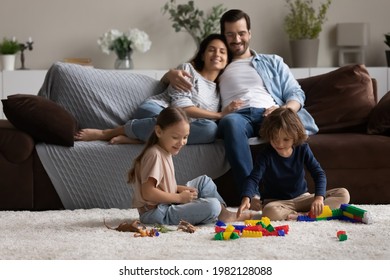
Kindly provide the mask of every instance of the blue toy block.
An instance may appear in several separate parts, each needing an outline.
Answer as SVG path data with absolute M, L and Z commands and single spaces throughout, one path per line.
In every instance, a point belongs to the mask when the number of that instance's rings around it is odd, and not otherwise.
M 216 226 L 218 226 L 223 227 L 227 225 L 223 222 L 219 220 L 216 222 Z

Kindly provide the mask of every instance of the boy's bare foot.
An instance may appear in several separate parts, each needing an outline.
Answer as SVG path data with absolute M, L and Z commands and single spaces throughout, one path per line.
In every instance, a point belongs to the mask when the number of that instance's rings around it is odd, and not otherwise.
M 287 220 L 297 220 L 298 216 L 298 214 L 290 214 L 287 216 Z
M 261 214 L 257 213 L 259 212 L 248 210 L 250 211 L 244 211 L 238 218 L 235 212 L 230 211 L 224 207 L 223 206 L 220 214 L 218 218 L 221 221 L 225 223 L 229 223 L 237 221 L 242 221 L 256 219 L 261 219 Z
M 143 142 L 137 139 L 133 139 L 128 137 L 124 135 L 121 135 L 114 137 L 108 142 L 111 144 L 142 144 Z
M 262 207 L 262 203 L 259 196 L 257 195 L 253 197 L 252 198 L 250 204 L 250 208 L 248 209 L 256 211 L 261 211 Z
M 103 130 L 97 129 L 81 129 L 74 135 L 74 139 L 80 141 L 86 141 L 103 140 L 107 140 L 109 139 L 104 139 L 105 137 L 104 133 L 103 135 Z
M 294 213 L 290 214 L 287 216 L 287 220 L 297 220 L 299 215 L 300 216 L 308 215 L 308 213 L 303 213 L 297 212 L 299 213 Z

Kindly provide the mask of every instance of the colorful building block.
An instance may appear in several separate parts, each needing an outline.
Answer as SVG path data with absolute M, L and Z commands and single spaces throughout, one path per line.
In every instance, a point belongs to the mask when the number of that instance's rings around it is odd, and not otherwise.
M 307 221 L 305 222 L 312 221 L 327 220 L 336 219 L 343 220 L 353 222 L 357 222 L 369 224 L 373 221 L 372 220 L 368 212 L 355 206 L 348 204 L 343 204 L 337 209 L 331 209 L 326 204 L 324 207 L 324 211 L 319 216 L 315 217 L 311 214 L 305 215 L 301 215 L 297 217 L 297 221 Z
M 345 231 L 339 231 L 337 232 L 337 236 L 339 240 L 339 241 L 343 241 L 347 240 L 348 236 L 347 238 L 347 235 Z
M 241 237 L 252 238 L 259 238 L 263 236 L 263 232 L 261 231 L 256 231 L 246 230 L 244 229 L 242 233 Z
M 289 230 L 289 226 L 285 225 L 273 227 L 267 217 L 264 217 L 260 220 L 246 220 L 244 225 L 226 225 L 221 222 L 217 222 L 215 226 L 215 231 L 216 233 L 214 237 L 215 240 L 223 240 L 236 239 L 241 237 L 254 238 L 258 238 L 264 236 L 285 236 Z

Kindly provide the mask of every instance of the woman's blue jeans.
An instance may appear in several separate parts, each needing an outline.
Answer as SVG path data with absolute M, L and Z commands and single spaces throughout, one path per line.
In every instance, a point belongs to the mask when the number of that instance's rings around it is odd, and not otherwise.
M 157 115 L 165 108 L 153 101 L 146 101 L 139 106 L 134 115 L 134 119 L 128 121 L 124 126 L 126 135 L 130 138 L 137 139 L 146 142 L 150 136 L 153 131 L 156 124 Z M 187 144 L 198 144 L 211 143 L 215 141 L 218 129 L 217 125 L 214 121 L 206 119 L 197 119 L 197 120 L 190 122 L 190 133 Z

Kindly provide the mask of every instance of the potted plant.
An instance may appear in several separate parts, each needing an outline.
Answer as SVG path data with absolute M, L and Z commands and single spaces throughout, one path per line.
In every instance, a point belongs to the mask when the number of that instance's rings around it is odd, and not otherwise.
M 385 39 L 385 41 L 384 41 L 387 46 L 390 47 L 390 32 L 385 34 L 384 33 Z M 386 50 L 386 56 L 387 62 L 387 66 L 390 67 L 390 50 Z
M 173 23 L 172 26 L 177 33 L 183 30 L 188 32 L 194 40 L 197 46 L 199 46 L 200 42 L 211 33 L 219 33 L 219 21 L 221 16 L 227 9 L 223 7 L 223 3 L 212 7 L 212 9 L 210 13 L 206 15 L 203 11 L 199 9 L 194 6 L 194 1 L 190 1 L 186 4 L 181 4 L 177 5 L 175 0 L 169 0 L 162 8 L 163 14 L 169 13 L 170 19 Z
M 20 49 L 20 45 L 16 39 L 8 40 L 10 39 L 4 38 L 2 42 L 0 44 L 0 52 L 2 59 L 2 64 L 3 70 L 10 71 L 14 70 L 15 66 L 15 55 Z
M 322 26 L 327 19 L 326 16 L 328 10 L 331 4 L 332 0 L 327 0 L 319 5 L 317 10 L 312 0 L 286 0 L 289 11 L 284 20 L 284 28 L 289 37 L 294 67 L 312 67 L 317 65 L 318 50 L 319 44 L 319 35 L 322 30 Z

